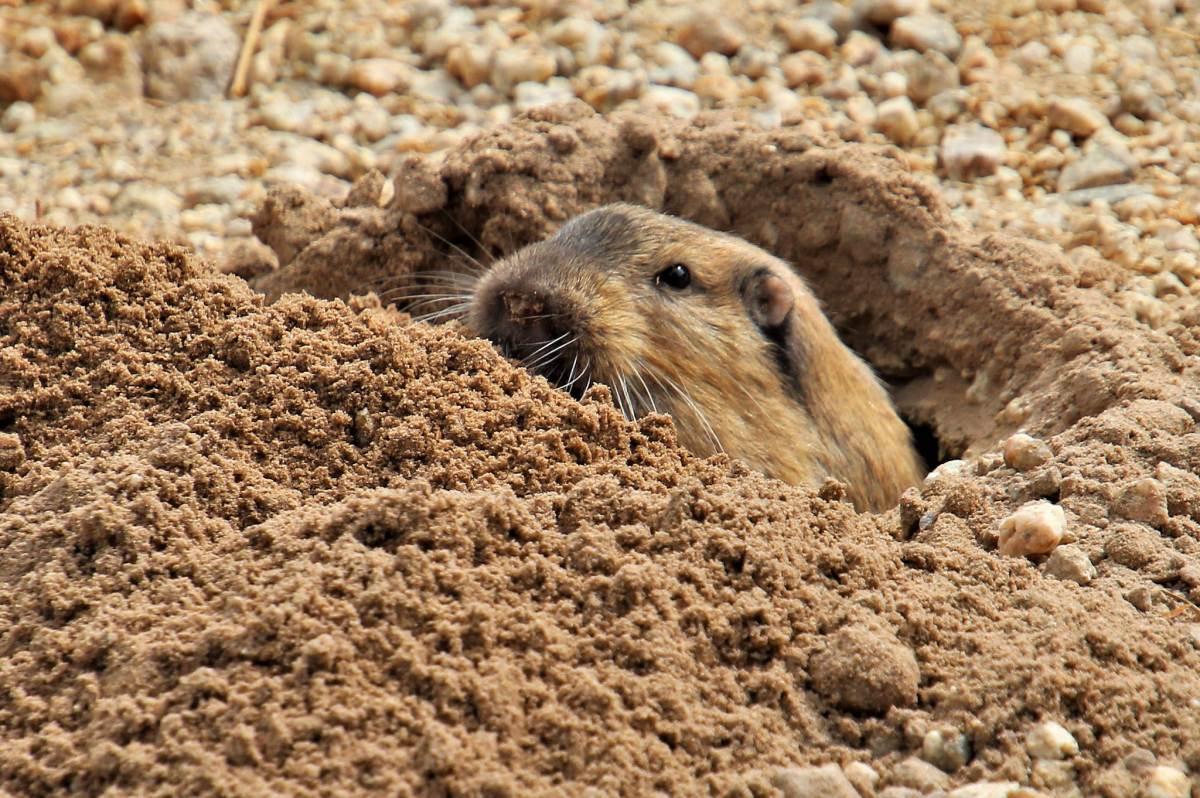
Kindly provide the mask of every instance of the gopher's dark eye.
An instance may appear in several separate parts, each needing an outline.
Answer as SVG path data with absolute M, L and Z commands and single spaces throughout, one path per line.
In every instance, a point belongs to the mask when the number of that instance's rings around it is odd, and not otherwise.
M 669 287 L 670 289 L 681 290 L 687 288 L 691 283 L 691 273 L 687 266 L 680 263 L 676 263 L 667 267 L 657 274 L 655 279 L 656 285 Z

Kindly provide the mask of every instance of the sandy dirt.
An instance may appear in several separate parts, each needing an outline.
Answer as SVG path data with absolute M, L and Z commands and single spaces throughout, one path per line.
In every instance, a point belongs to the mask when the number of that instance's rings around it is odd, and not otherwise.
M 0 788 L 11 794 L 563 795 L 779 795 L 781 767 L 866 761 L 882 779 L 862 793 L 929 794 L 979 780 L 1012 781 L 1044 795 L 1137 795 L 1163 767 L 1200 772 L 1200 349 L 1195 316 L 1151 330 L 1119 306 L 1127 272 L 1003 235 L 978 236 L 952 220 L 939 197 L 888 154 L 786 129 L 768 132 L 717 114 L 686 123 L 602 116 L 578 104 L 543 111 L 473 138 L 446 159 L 405 163 L 392 191 L 368 175 L 343 208 L 295 189 L 274 194 L 253 223 L 280 263 L 245 266 L 259 292 L 173 246 L 143 244 L 98 227 L 67 231 L 0 219 L 0 755 Z M 882 516 L 856 515 L 832 483 L 816 494 L 768 480 L 723 457 L 702 462 L 679 449 L 666 417 L 624 422 L 601 387 L 577 403 L 450 328 L 413 324 L 363 294 L 454 257 L 447 241 L 485 260 L 548 233 L 578 210 L 612 199 L 633 200 L 738 233 L 792 261 L 811 281 L 845 336 L 895 384 L 901 409 L 940 443 L 941 459 L 958 458 Z M 1066 534 L 1055 556 L 1013 557 L 996 550 L 1001 522 L 1023 504 L 1045 498 L 1065 510 Z M 1040 759 L 1025 737 L 1043 721 L 1061 722 L 1081 749 L 1068 760 Z M 960 741 L 965 760 L 934 768 L 919 759 L 938 736 Z M 1020 429 L 1048 444 L 1017 452 L 1004 441 Z

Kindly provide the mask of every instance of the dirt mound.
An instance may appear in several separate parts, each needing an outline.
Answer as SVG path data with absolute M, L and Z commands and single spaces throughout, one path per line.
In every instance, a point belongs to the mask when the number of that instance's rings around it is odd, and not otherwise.
M 1132 795 L 1152 762 L 1200 770 L 1200 642 L 1194 605 L 1200 598 L 1200 468 L 1195 338 L 1183 327 L 1153 332 L 1116 304 L 1120 275 L 1102 264 L 1079 266 L 1040 246 L 958 230 L 936 197 L 889 158 L 789 131 L 767 133 L 718 117 L 684 128 L 569 109 L 546 111 L 477 139 L 440 167 L 411 162 L 387 207 L 377 207 L 379 183 L 364 184 L 346 208 L 316 207 L 301 193 L 281 199 L 255 222 L 282 265 L 258 281 L 273 294 L 297 285 L 333 297 L 443 261 L 450 246 L 503 252 L 543 234 L 586 205 L 629 198 L 737 232 L 791 260 L 809 277 L 847 337 L 901 386 L 901 405 L 953 454 L 978 454 L 969 465 L 946 468 L 884 516 L 857 516 L 832 486 L 820 496 L 769 481 L 723 459 L 699 461 L 678 448 L 665 418 L 625 424 L 600 388 L 578 404 L 449 329 L 409 324 L 374 304 L 287 296 L 274 303 L 172 248 L 139 244 L 98 228 L 67 232 L 0 221 L 0 673 L 0 787 L 19 794 L 134 792 L 477 795 L 648 792 L 770 794 L 774 770 L 804 763 L 868 761 L 888 784 L 940 783 L 914 765 L 931 732 L 962 736 L 969 760 L 947 780 L 1009 779 L 1054 791 L 1054 779 L 1078 782 L 1085 794 Z M 1068 535 L 1057 559 L 1006 557 L 994 550 L 1001 519 L 1038 497 L 1065 509 Z M 1027 754 L 1024 735 L 1040 720 L 1059 720 L 1078 740 L 1080 755 L 1053 768 Z M 1008 466 L 995 445 L 1020 426 L 1049 445 L 1009 446 Z

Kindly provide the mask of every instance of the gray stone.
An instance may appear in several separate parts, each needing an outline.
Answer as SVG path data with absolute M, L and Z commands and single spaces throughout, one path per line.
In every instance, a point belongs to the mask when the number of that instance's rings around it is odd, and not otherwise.
M 1007 150 L 1005 141 L 995 130 L 976 123 L 952 126 L 946 129 L 942 139 L 940 155 L 943 164 L 950 177 L 961 180 L 994 174 L 999 165 L 1003 163 Z
M 890 41 L 893 48 L 910 48 L 919 52 L 936 51 L 953 58 L 957 56 L 962 46 L 962 39 L 952 23 L 943 16 L 932 14 L 918 14 L 899 18 L 893 24 L 890 31 Z
M 1077 584 L 1087 584 L 1096 578 L 1096 566 L 1092 565 L 1092 560 L 1081 547 L 1073 545 L 1058 546 L 1046 561 L 1042 568 L 1046 575 Z
M 931 98 L 943 92 L 956 89 L 960 86 L 959 73 L 956 64 L 940 52 L 930 51 L 923 54 L 912 51 L 903 51 L 894 55 L 892 69 L 904 75 L 908 88 L 908 95 L 916 104 L 924 104 Z
M 1060 174 L 1057 186 L 1058 192 L 1069 192 L 1081 189 L 1130 182 L 1135 177 L 1137 163 L 1127 151 L 1106 147 L 1096 147 L 1074 162 L 1065 167 Z
M 113 204 L 113 213 L 120 214 L 147 213 L 165 221 L 174 220 L 178 215 L 183 203 L 179 196 L 165 187 L 143 182 L 127 184 L 116 197 Z
M 236 175 L 221 175 L 219 176 L 197 178 L 189 181 L 184 186 L 183 193 L 185 207 L 191 207 L 202 204 L 231 205 L 240 199 L 247 186 L 247 181 Z
M 1114 205 L 1122 200 L 1132 197 L 1153 194 L 1153 190 L 1150 186 L 1136 184 L 1132 185 L 1124 184 L 1074 190 L 1058 195 L 1059 199 L 1073 205 L 1086 207 L 1096 200 L 1102 200 L 1110 205 Z
M 142 58 L 146 81 L 145 89 L 148 96 L 167 101 L 197 100 L 218 98 L 222 96 L 230 80 L 240 45 L 239 37 L 225 16 L 199 12 L 188 12 L 176 18 L 152 23 L 146 28 L 142 45 Z
M 858 792 L 839 766 L 833 763 L 817 767 L 791 768 L 778 771 L 771 778 L 772 784 L 781 791 L 786 798 L 859 798 Z
M 939 768 L 921 759 L 914 757 L 910 757 L 897 764 L 891 773 L 891 781 L 898 785 L 915 789 L 923 793 L 946 789 L 950 782 L 949 777 Z

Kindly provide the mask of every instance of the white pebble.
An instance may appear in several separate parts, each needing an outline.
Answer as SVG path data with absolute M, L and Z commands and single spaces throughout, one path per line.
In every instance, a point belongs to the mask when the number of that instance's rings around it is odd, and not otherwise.
M 892 97 L 904 96 L 907 94 L 908 84 L 907 78 L 902 74 L 894 71 L 890 71 L 883 74 L 880 79 L 880 87 L 884 95 L 889 98 Z
M 1050 721 L 1041 724 L 1032 729 L 1026 737 L 1026 749 L 1032 758 L 1057 760 L 1073 757 L 1079 753 L 1079 746 L 1072 734 L 1061 725 L 1054 721 Z
M 954 772 L 966 764 L 971 755 L 970 743 L 965 734 L 953 729 L 933 729 L 925 734 L 922 741 L 922 758 L 945 772 Z
M 545 83 L 528 81 L 517 84 L 514 90 L 514 104 L 517 109 L 522 111 L 532 108 L 571 100 L 575 96 L 569 80 L 565 78 L 552 78 Z
M 501 50 L 496 54 L 491 73 L 493 85 L 502 92 L 511 91 L 518 83 L 529 82 L 543 82 L 555 74 L 557 64 L 554 56 L 543 50 L 519 46 Z
M 699 74 L 699 64 L 686 50 L 674 43 L 663 41 L 655 44 L 651 51 L 651 58 L 657 66 L 650 69 L 649 77 L 652 82 L 690 89 Z
M 996 131 L 976 123 L 949 126 L 943 135 L 940 154 L 942 162 L 951 178 L 963 180 L 978 176 L 987 176 L 993 174 L 1005 158 L 1007 148 L 1003 138 Z
M 366 91 L 376 96 L 382 96 L 395 91 L 403 92 L 411 85 L 414 68 L 405 62 L 386 58 L 369 58 L 354 63 L 350 68 L 346 77 L 347 82 L 351 87 Z
M 640 98 L 642 103 L 651 109 L 685 119 L 696 115 L 700 109 L 700 99 L 696 94 L 683 89 L 667 86 L 652 85 L 646 88 Z
M 17 39 L 16 45 L 18 50 L 34 58 L 40 58 L 51 49 L 57 46 L 56 36 L 50 28 L 40 26 L 27 29 Z
M 948 798 L 1008 798 L 1019 791 L 1023 794 L 1027 794 L 1017 782 L 978 782 L 964 785 L 953 790 L 948 794 Z M 1033 798 L 1033 794 L 1027 793 Z
M 1065 513 L 1061 507 L 1043 500 L 1026 503 L 1001 522 L 999 534 L 999 550 L 1002 554 L 1010 556 L 1024 556 L 1036 554 L 1045 554 L 1053 551 L 1062 539 L 1066 525 Z
M 883 49 L 882 45 L 879 40 L 860 31 L 856 30 L 849 34 L 840 49 L 843 60 L 853 66 L 861 66 L 869 63 L 875 59 Z M 1199 108 L 1196 116 L 1200 116 Z
M 939 465 L 927 474 L 925 478 L 925 483 L 932 483 L 944 478 L 955 477 L 971 473 L 972 469 L 970 462 L 960 459 L 949 460 Z
M 1192 794 L 1192 784 L 1187 774 L 1177 768 L 1159 765 L 1153 768 L 1150 773 L 1144 791 L 1146 798 L 1189 798 Z
M 1016 50 L 1013 54 L 1013 60 L 1021 67 L 1026 70 L 1046 62 L 1050 55 L 1050 50 L 1043 42 L 1035 40 L 1027 43 Z
M 898 18 L 893 24 L 890 31 L 890 41 L 894 48 L 908 48 L 923 52 L 931 50 L 941 52 L 952 58 L 957 56 L 962 46 L 962 39 L 952 23 L 944 17 L 933 14 L 921 14 Z
M 1077 75 L 1086 75 L 1092 71 L 1095 53 L 1095 48 L 1092 42 L 1085 39 L 1077 42 L 1068 47 L 1063 57 L 1063 63 L 1067 72 Z
M 790 19 L 784 18 L 778 24 L 779 30 L 783 33 L 792 51 L 809 50 L 827 54 L 831 52 L 837 41 L 837 33 L 832 26 L 821 20 L 812 18 Z
M 876 126 L 879 131 L 898 144 L 907 144 L 914 138 L 919 129 L 919 121 L 914 107 L 908 97 L 894 97 L 879 104 L 877 108 L 877 117 Z
M 1088 100 L 1080 97 L 1051 99 L 1048 110 L 1048 121 L 1052 127 L 1059 128 L 1077 136 L 1086 138 L 1107 125 L 1108 118 Z
M 1005 442 L 1003 452 L 1005 464 L 1010 467 L 1020 471 L 1025 471 L 1043 464 L 1051 459 L 1053 455 L 1049 446 L 1044 442 L 1025 433 L 1016 433 L 1008 438 Z
M 14 132 L 36 120 L 37 112 L 31 103 L 23 101 L 16 101 L 11 104 L 0 117 L 0 127 L 6 132 Z
M 843 770 L 847 778 L 856 789 L 860 795 L 873 795 L 880 778 L 879 774 L 870 766 L 864 763 L 855 761 L 843 766 Z

